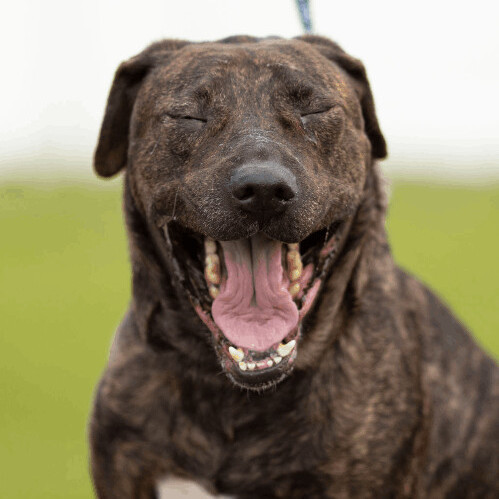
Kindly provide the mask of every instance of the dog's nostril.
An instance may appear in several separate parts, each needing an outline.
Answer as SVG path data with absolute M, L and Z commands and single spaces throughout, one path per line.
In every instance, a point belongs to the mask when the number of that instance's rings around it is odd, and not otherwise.
M 234 197 L 240 201 L 244 201 L 248 200 L 253 197 L 255 193 L 254 188 L 252 185 L 244 185 L 240 187 L 235 189 L 234 189 L 233 193 Z
M 280 185 L 276 186 L 274 193 L 274 195 L 278 200 L 283 201 L 289 201 L 295 197 L 295 193 L 293 189 L 289 186 L 285 184 L 284 185 Z

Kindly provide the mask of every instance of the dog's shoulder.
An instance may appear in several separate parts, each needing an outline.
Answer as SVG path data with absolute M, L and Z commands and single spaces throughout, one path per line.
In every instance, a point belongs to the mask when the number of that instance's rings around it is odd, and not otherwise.
M 441 298 L 427 286 L 401 269 L 397 269 L 398 281 L 398 294 L 403 305 L 405 326 L 416 335 L 420 346 L 422 374 L 428 385 L 433 389 L 444 390 L 447 402 L 452 395 L 461 397 L 471 404 L 473 394 L 484 397 L 491 396 L 498 385 L 499 371 L 495 362 L 481 349 L 465 326 L 450 310 Z
M 407 304 L 405 315 L 411 331 L 417 335 L 421 350 L 421 384 L 430 423 L 428 445 L 428 458 L 425 476 L 425 490 L 433 490 L 446 497 L 475 497 L 478 490 L 489 491 L 497 487 L 497 478 L 499 447 L 499 370 L 494 362 L 473 340 L 467 329 L 434 292 L 400 269 L 398 274 L 400 295 Z

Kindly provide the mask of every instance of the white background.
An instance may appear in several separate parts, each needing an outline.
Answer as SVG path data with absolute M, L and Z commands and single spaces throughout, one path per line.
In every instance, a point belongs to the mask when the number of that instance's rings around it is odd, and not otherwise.
M 35 176 L 58 169 L 69 175 L 76 172 L 90 174 L 91 158 L 113 73 L 119 63 L 141 50 L 152 41 L 167 37 L 197 40 L 210 40 L 236 34 L 295 36 L 302 33 L 294 0 L 135 0 L 16 0 L 0 13 L 0 40 L 2 69 L 0 81 L 2 100 L 0 128 L 0 175 L 15 172 Z M 351 54 L 362 59 L 368 70 L 382 128 L 388 141 L 390 154 L 387 168 L 417 175 L 499 177 L 499 38 L 497 1 L 404 0 L 346 1 L 312 0 L 312 14 L 316 33 L 332 37 Z

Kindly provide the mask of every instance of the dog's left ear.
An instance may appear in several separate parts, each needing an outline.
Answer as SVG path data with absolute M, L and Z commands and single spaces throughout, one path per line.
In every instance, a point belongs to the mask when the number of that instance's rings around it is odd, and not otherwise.
M 113 83 L 110 91 L 97 145 L 94 156 L 94 168 L 98 175 L 105 177 L 113 176 L 126 166 L 129 140 L 129 130 L 130 120 L 137 95 L 145 77 L 153 67 L 170 55 L 173 51 L 185 46 L 189 42 L 174 40 L 166 40 L 153 44 L 136 56 L 122 63 L 118 68 L 115 74 Z
M 361 61 L 350 56 L 336 43 L 324 37 L 313 35 L 305 35 L 296 38 L 311 44 L 326 57 L 337 64 L 349 74 L 353 78 L 360 101 L 365 123 L 365 130 L 367 135 L 370 140 L 372 148 L 372 157 L 380 159 L 387 157 L 387 149 L 386 142 L 380 129 L 375 110 L 374 100 L 367 77 L 365 68 Z

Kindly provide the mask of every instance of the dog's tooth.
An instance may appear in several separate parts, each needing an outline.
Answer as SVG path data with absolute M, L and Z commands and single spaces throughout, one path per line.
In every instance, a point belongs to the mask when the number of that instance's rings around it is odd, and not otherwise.
M 228 348 L 230 354 L 235 361 L 238 362 L 242 361 L 244 358 L 244 352 L 239 348 L 237 349 L 231 346 L 229 346 L 229 350 Z
M 287 253 L 288 276 L 291 282 L 296 281 L 301 277 L 303 268 L 299 251 L 297 250 L 292 250 Z
M 298 282 L 292 282 L 290 286 L 288 291 L 293 298 L 299 293 L 300 289 L 300 283 Z
M 205 266 L 218 267 L 219 267 L 220 263 L 220 260 L 218 255 L 216 254 L 210 254 L 205 257 Z
M 288 266 L 291 268 L 295 269 L 302 268 L 301 256 L 300 255 L 299 251 L 295 250 L 294 250 L 287 252 L 287 258 Z
M 220 275 L 216 270 L 215 268 L 206 266 L 205 271 L 205 276 L 207 281 L 212 284 L 216 285 L 220 284 Z
M 277 356 L 273 357 L 273 360 L 276 365 L 280 363 L 282 359 L 282 357 L 280 356 Z
M 205 238 L 205 243 L 204 241 L 205 249 L 205 253 L 208 255 L 217 253 L 217 246 L 215 241 L 211 239 L 207 238 Z
M 292 251 L 298 251 L 299 249 L 299 243 L 291 243 L 287 245 L 289 250 Z
M 212 284 L 218 285 L 220 282 L 220 260 L 217 254 L 208 254 L 205 259 L 205 276 L 207 281 Z
M 238 364 L 239 368 L 243 371 L 246 371 L 247 367 L 246 363 L 244 362 L 239 362 Z
M 254 362 L 248 362 L 247 364 L 247 368 L 251 371 L 253 371 L 255 369 L 256 365 Z
M 267 359 L 267 365 L 268 367 L 272 367 L 273 366 L 273 362 L 270 358 L 268 361 Z
M 219 294 L 220 291 L 218 287 L 214 285 L 210 285 L 208 289 L 209 289 L 209 293 L 212 298 L 212 299 L 216 299 Z
M 279 356 L 284 357 L 290 354 L 296 344 L 296 340 L 292 340 L 286 344 L 281 343 L 277 349 Z
M 205 266 L 219 266 L 220 264 L 220 260 L 218 255 L 216 254 L 207 254 L 205 258 Z

